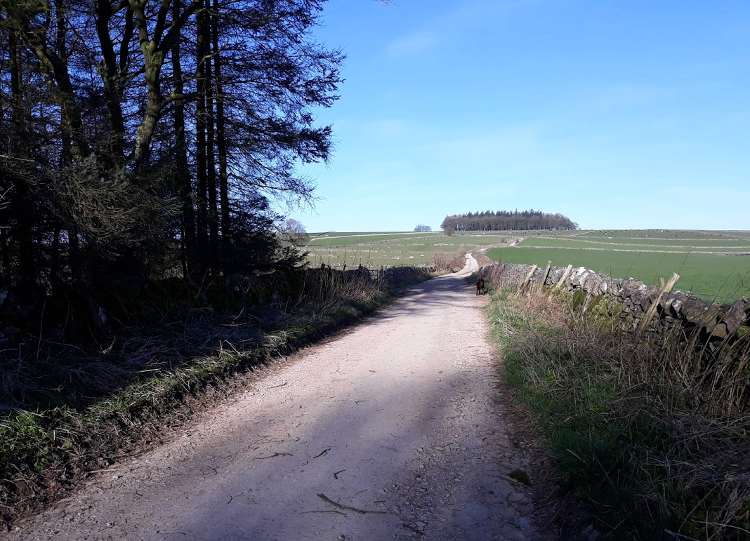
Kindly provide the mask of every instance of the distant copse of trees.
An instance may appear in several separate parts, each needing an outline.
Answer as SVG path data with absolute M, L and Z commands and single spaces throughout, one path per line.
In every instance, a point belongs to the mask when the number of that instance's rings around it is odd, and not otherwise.
M 495 231 L 518 230 L 577 230 L 579 225 L 560 213 L 552 214 L 531 209 L 523 211 L 488 211 L 446 216 L 441 225 L 442 229 L 447 233 L 451 233 L 455 231 Z

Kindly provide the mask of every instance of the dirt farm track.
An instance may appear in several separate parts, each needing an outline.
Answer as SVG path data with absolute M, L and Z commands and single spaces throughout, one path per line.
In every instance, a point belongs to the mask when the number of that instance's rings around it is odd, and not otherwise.
M 539 527 L 529 488 L 508 476 L 514 470 L 529 467 L 506 428 L 507 418 L 496 384 L 496 354 L 486 337 L 488 330 L 483 311 L 487 297 L 474 295 L 474 287 L 463 279 L 472 267 L 468 265 L 464 272 L 427 281 L 371 320 L 331 340 L 264 369 L 246 391 L 202 416 L 195 424 L 159 448 L 97 473 L 79 492 L 37 516 L 18 522 L 14 529 L 0 537 L 15 540 L 170 540 L 306 540 L 371 541 L 393 539 L 458 540 L 551 540 Z

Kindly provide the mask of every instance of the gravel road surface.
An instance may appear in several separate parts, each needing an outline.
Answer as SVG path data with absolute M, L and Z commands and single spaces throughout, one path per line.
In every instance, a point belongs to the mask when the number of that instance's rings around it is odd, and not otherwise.
M 377 541 L 395 539 L 494 541 L 551 539 L 537 527 L 530 489 L 509 476 L 513 470 L 528 470 L 527 460 L 511 441 L 498 392 L 493 348 L 488 342 L 484 309 L 488 297 L 475 295 L 475 287 L 464 280 L 474 260 L 470 258 L 463 273 L 431 279 L 363 325 L 264 369 L 248 390 L 211 411 L 178 437 L 158 448 L 95 475 L 79 492 L 44 512 L 20 522 L 5 538 L 17 540 L 164 540 L 284 540 Z

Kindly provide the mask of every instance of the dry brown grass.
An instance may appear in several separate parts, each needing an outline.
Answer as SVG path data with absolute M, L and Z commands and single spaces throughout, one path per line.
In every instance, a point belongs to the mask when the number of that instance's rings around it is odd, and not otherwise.
M 684 332 L 644 337 L 620 331 L 619 319 L 594 311 L 582 314 L 565 295 L 535 292 L 524 298 L 509 297 L 495 305 L 490 316 L 506 347 L 505 371 L 507 380 L 520 389 L 530 408 L 537 413 L 557 458 L 563 487 L 593 504 L 592 513 L 598 529 L 611 529 L 613 538 L 653 540 L 665 539 L 750 540 L 750 409 L 748 359 L 750 352 L 747 336 L 713 347 L 700 347 Z
M 457 252 L 452 253 L 444 252 L 437 252 L 432 255 L 432 262 L 436 272 L 440 273 L 453 272 L 459 272 L 465 265 L 466 250 L 461 249 Z
M 480 268 L 486 266 L 492 265 L 497 263 L 491 259 L 486 255 L 486 250 L 477 250 L 472 251 L 472 255 L 476 260 Z

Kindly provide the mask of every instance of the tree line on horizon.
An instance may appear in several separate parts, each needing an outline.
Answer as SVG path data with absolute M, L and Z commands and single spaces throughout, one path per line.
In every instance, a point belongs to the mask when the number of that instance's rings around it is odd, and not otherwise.
M 458 231 L 501 231 L 524 230 L 575 230 L 579 228 L 577 224 L 562 214 L 557 213 L 553 214 L 531 209 L 523 211 L 488 211 L 446 216 L 441 225 L 442 229 L 449 234 Z
M 332 105 L 337 98 L 343 54 L 316 42 L 310 35 L 326 0 L 0 0 L 0 288 L 29 296 L 52 293 L 64 285 L 108 287 L 114 277 L 142 279 L 179 276 L 198 281 L 235 272 L 259 273 L 300 260 L 294 248 L 282 244 L 275 233 L 284 218 L 272 210 L 273 199 L 296 205 L 313 201 L 314 181 L 296 172 L 295 164 L 327 161 L 331 148 L 331 127 L 317 125 L 311 110 Z

